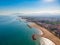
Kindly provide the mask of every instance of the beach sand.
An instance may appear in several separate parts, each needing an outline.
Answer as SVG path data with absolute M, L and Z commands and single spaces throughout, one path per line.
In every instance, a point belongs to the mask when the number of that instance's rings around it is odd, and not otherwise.
M 53 42 L 57 45 L 60 45 L 60 39 L 58 38 L 46 29 L 34 23 L 30 23 L 30 26 L 33 27 L 34 27 L 41 30 L 43 33 L 42 37 L 43 37 L 47 38 Z

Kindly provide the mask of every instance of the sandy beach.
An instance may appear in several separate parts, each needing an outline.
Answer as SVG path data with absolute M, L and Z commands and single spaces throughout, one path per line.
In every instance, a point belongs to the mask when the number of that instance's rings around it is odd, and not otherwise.
M 30 26 L 33 27 L 34 27 L 41 30 L 43 33 L 42 37 L 43 37 L 47 38 L 53 42 L 57 45 L 60 45 L 60 39 L 58 38 L 46 29 L 34 23 L 30 23 Z

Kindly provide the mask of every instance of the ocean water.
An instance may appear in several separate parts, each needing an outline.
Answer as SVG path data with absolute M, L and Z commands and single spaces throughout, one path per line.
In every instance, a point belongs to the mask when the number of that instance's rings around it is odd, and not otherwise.
M 33 34 L 37 34 L 39 32 L 33 28 L 30 28 L 26 25 L 28 24 L 22 21 L 16 19 L 19 17 L 15 16 L 0 16 L 0 45 L 39 45 L 39 44 L 38 40 L 33 40 L 32 37 Z

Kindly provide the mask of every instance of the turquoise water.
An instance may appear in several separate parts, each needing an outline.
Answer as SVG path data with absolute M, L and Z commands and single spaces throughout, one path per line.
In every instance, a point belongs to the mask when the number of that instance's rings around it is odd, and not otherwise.
M 39 32 L 33 28 L 30 28 L 26 25 L 28 24 L 19 20 L 16 19 L 19 17 L 15 16 L 0 16 L 0 45 L 39 45 L 39 42 L 36 40 L 32 40 L 32 36 L 33 34 L 37 34 Z

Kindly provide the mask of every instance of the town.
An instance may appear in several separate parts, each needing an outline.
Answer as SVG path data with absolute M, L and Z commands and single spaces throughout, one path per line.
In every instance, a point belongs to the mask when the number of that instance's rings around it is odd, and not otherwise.
M 59 16 L 52 17 L 48 17 L 36 16 L 38 17 L 34 16 L 21 16 L 24 20 L 25 18 L 27 22 L 33 22 L 39 25 L 40 26 L 45 28 L 49 30 L 47 31 L 49 31 L 53 34 L 59 38 L 60 38 L 60 20 Z

